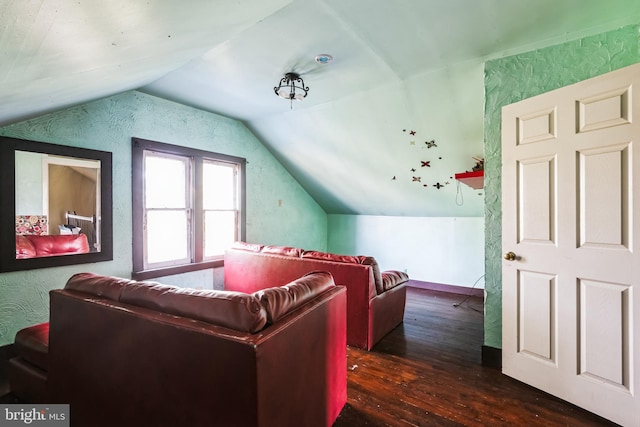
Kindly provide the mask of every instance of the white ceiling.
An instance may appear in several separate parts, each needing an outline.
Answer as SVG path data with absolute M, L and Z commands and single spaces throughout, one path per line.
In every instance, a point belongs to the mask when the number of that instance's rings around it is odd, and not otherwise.
M 189 0 L 42 0 L 20 1 L 0 0 L 0 125 L 133 89 L 242 120 L 328 213 L 423 216 L 480 216 L 484 213 L 482 192 L 454 183 L 453 174 L 472 169 L 475 157 L 483 157 L 483 63 L 488 59 L 522 52 L 640 22 L 640 2 L 636 0 L 407 0 Z M 287 71 L 299 72 L 310 89 L 307 99 L 293 104 L 274 95 L 273 88 Z M 315 64 L 314 57 L 322 52 L 333 55 L 334 61 L 327 65 Z M 425 142 L 435 140 L 437 147 L 427 148 Z

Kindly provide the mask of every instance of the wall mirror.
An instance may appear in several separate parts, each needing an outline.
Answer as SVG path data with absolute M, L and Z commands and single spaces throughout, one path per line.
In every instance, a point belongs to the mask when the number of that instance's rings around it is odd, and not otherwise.
M 24 270 L 113 260 L 112 237 L 112 155 L 108 152 L 4 137 L 0 137 L 0 167 L 3 173 L 0 188 L 0 272 Z

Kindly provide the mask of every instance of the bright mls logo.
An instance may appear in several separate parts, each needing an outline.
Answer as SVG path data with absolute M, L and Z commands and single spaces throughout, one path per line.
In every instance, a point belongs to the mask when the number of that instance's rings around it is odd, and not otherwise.
M 43 427 L 70 427 L 69 405 L 64 404 L 44 405 L 7 404 L 9 405 L 0 405 L 0 427 L 9 426 L 22 426 L 29 425 Z

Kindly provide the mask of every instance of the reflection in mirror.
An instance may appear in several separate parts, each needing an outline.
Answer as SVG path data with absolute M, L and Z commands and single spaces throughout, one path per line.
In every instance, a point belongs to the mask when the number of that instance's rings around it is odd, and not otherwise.
M 21 259 L 29 257 L 54 256 L 100 251 L 100 161 L 16 150 L 15 155 L 15 175 L 16 251 L 16 258 Z M 51 237 L 60 235 L 66 237 Z
M 95 150 L 23 140 L 0 136 L 0 169 L 3 173 L 0 190 L 0 272 L 104 261 L 112 259 L 111 178 L 111 153 Z

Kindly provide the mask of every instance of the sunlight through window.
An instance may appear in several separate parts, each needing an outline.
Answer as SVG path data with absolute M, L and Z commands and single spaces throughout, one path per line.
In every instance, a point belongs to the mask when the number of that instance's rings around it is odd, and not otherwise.
M 245 159 L 138 139 L 134 139 L 134 163 L 139 162 L 139 167 L 134 167 L 134 184 L 142 185 L 141 189 L 134 192 L 134 211 L 140 210 L 140 214 L 134 213 L 134 240 L 139 235 L 143 244 L 134 245 L 134 271 L 139 272 L 202 263 L 222 259 L 225 251 L 234 241 L 242 239 L 244 195 L 243 182 Z

